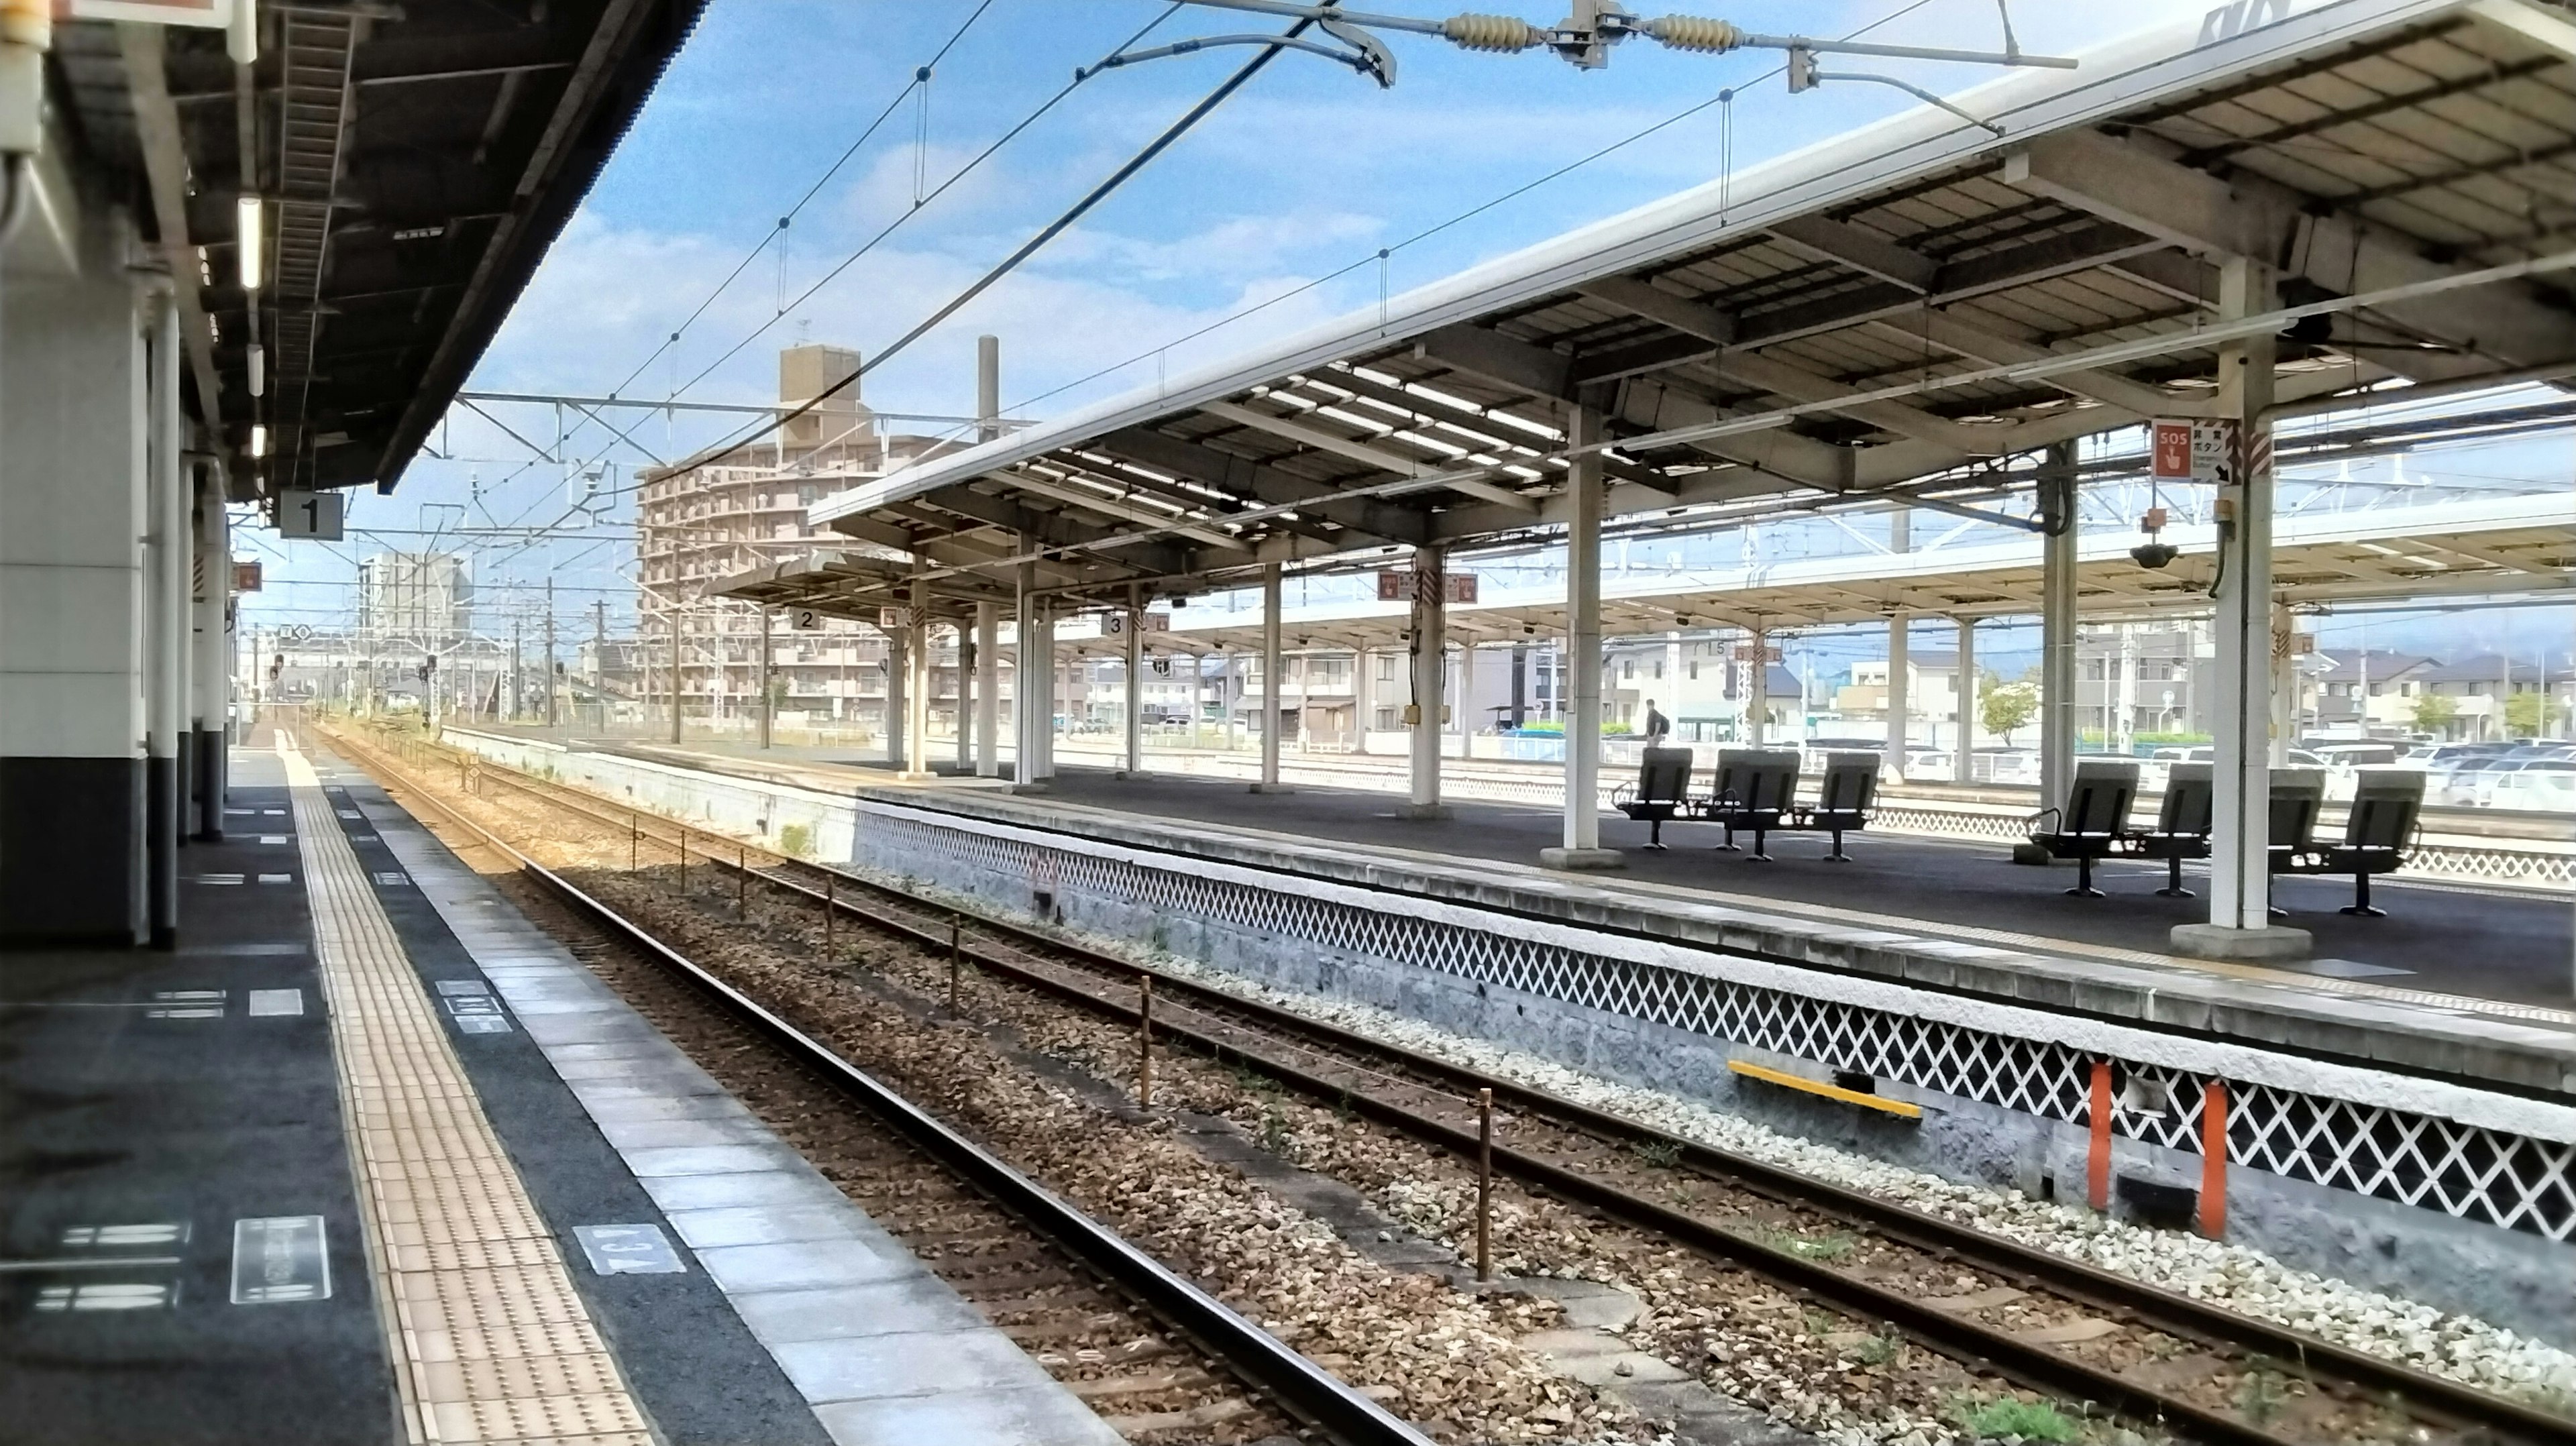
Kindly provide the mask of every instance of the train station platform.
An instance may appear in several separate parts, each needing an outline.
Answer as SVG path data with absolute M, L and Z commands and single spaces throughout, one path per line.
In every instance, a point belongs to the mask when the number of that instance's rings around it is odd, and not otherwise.
M 293 750 L 235 749 L 226 841 L 187 848 L 176 950 L 26 950 L 0 958 L 0 1386 L 13 1443 L 544 1441 L 603 1446 L 656 1443 L 971 1441 L 1108 1444 L 1116 1436 L 625 1003 L 355 771 Z
M 1547 919 L 2199 1034 L 2227 1037 L 2492 1086 L 2576 1095 L 2576 1009 L 2570 1009 L 2576 914 L 2563 892 L 2386 877 L 2375 884 L 2387 918 L 2348 917 L 2349 878 L 2282 878 L 2278 897 L 2296 926 L 2314 931 L 2316 957 L 2293 966 L 2222 963 L 2173 956 L 2164 947 L 2170 925 L 2198 917 L 2203 901 L 2159 898 L 2164 866 L 2110 862 L 2096 872 L 2107 899 L 2068 898 L 2073 868 L 2016 866 L 2002 845 L 1866 832 L 1848 837 L 1852 863 L 1826 863 L 1823 835 L 1773 834 L 1770 864 L 1719 851 L 1715 825 L 1667 824 L 1665 851 L 1646 850 L 1647 828 L 1612 815 L 1602 822 L 1603 843 L 1623 852 L 1625 868 L 1577 877 L 1537 867 L 1538 851 L 1560 839 L 1556 809 L 1459 801 L 1439 820 L 1406 818 L 1397 795 L 1310 787 L 1256 794 L 1237 781 L 1063 767 L 1038 796 L 952 774 L 921 784 L 900 781 L 878 760 L 844 750 L 777 750 L 619 743 L 604 751 L 718 775 L 909 804 L 1287 873 L 1354 882 Z

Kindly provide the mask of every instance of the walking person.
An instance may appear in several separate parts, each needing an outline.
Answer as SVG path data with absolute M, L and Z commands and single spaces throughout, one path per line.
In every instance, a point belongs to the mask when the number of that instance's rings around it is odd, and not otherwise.
M 1670 720 L 1657 709 L 1655 700 L 1647 699 L 1645 705 L 1646 710 L 1643 731 L 1644 742 L 1649 746 L 1661 746 L 1670 732 Z

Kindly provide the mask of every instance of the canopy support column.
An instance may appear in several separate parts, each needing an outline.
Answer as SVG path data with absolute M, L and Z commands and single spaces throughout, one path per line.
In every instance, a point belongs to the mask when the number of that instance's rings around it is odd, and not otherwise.
M 1015 583 L 1014 734 L 1014 791 L 1043 791 L 1043 739 L 1050 722 L 1043 699 L 1050 686 L 1048 665 L 1042 654 L 1037 613 L 1035 562 L 1023 561 L 1017 565 Z M 1016 536 L 1015 549 L 1023 558 L 1029 556 L 1035 544 L 1028 532 Z
M 1749 652 L 1751 657 L 1745 731 L 1747 745 L 1758 748 L 1766 746 L 1769 721 L 1769 642 L 1767 630 L 1757 622 L 1748 635 Z
M 233 584 L 222 472 L 209 460 L 197 466 L 197 585 L 195 599 L 194 673 L 198 816 L 195 836 L 206 843 L 223 841 L 223 806 L 227 783 L 232 649 L 229 634 Z
M 1451 814 L 1441 798 L 1441 740 L 1443 731 L 1446 637 L 1445 550 L 1438 546 L 1415 549 L 1410 623 L 1411 707 L 1408 818 L 1441 819 Z
M 2076 504 L 2076 445 L 2067 442 L 2051 445 L 2043 460 L 2037 485 L 2041 512 L 2056 528 L 2044 539 L 2042 592 L 2041 747 L 2041 807 L 2063 807 L 2073 779 L 2076 706 L 2076 663 L 2078 526 Z
M 772 677 L 774 642 L 772 631 L 773 612 L 766 604 L 757 607 L 759 622 L 758 643 L 759 651 L 757 675 L 760 697 L 758 746 L 763 750 L 772 749 L 774 741 L 775 698 Z M 552 704 L 551 658 L 549 664 L 549 711 L 551 722 Z
M 1131 584 L 1125 610 L 1124 660 L 1125 675 L 1124 695 L 1124 774 L 1133 775 L 1142 773 L 1142 690 L 1144 609 L 1138 589 Z
M 1889 618 L 1886 702 L 1887 721 L 1883 753 L 1883 771 L 1890 780 L 1903 782 L 1910 742 L 1910 725 L 1912 712 L 1910 650 L 1910 614 L 1899 610 Z M 1890 554 L 1903 554 L 1910 550 L 1910 510 L 1900 507 L 1889 516 Z
M 974 774 L 980 778 L 998 777 L 999 670 L 998 605 L 988 601 L 976 603 L 974 670 Z
M 1262 640 L 1262 710 L 1260 779 L 1250 790 L 1257 793 L 1286 792 L 1280 781 L 1280 732 L 1285 676 L 1282 642 L 1282 574 L 1280 564 L 1271 563 L 1264 566 L 1262 578 L 1263 635 Z
M 1956 730 L 1952 750 L 1953 760 L 1952 782 L 1972 782 L 1970 767 L 1979 715 L 1979 679 L 1975 657 L 1975 618 L 1961 617 L 1956 620 L 1957 636 L 1957 660 L 1953 689 L 1955 704 Z
M 2217 490 L 2218 547 L 2215 620 L 2214 801 L 2208 923 L 2175 926 L 2170 937 L 2176 951 L 2212 959 L 2278 959 L 2306 957 L 2312 940 L 2308 931 L 2273 925 L 2270 913 L 2269 824 L 2274 672 L 2272 573 L 2273 473 L 2268 413 L 2273 396 L 2275 339 L 2265 334 L 2229 342 L 2218 351 L 2218 412 L 2238 423 L 2236 452 Z M 2269 270 L 2239 257 L 2220 265 L 2220 316 L 2230 321 L 2267 310 L 2275 304 L 2275 280 Z
M 1368 753 L 1368 732 L 1374 716 L 1375 699 L 1372 655 L 1365 646 L 1354 649 L 1353 660 L 1354 675 L 1353 680 L 1354 709 L 1353 752 L 1361 756 Z
M 1600 572 L 1600 536 L 1604 505 L 1604 465 L 1599 451 L 1586 451 L 1605 440 L 1602 414 L 1595 405 L 1579 404 L 1572 409 L 1568 443 L 1576 452 L 1569 465 L 1570 514 L 1567 563 L 1567 667 L 1570 673 L 1570 704 L 1564 730 L 1564 827 L 1562 847 L 1541 850 L 1542 864 L 1559 869 L 1601 869 L 1622 867 L 1625 858 L 1617 851 L 1599 846 L 1599 785 L 1602 664 Z
M 1464 760 L 1472 757 L 1472 726 L 1474 714 L 1475 685 L 1474 681 L 1475 647 L 1472 640 L 1464 640 L 1457 647 L 1457 682 L 1454 699 L 1449 708 L 1451 727 L 1458 739 L 1458 757 Z
M 178 892 L 177 849 L 186 832 L 183 804 L 185 785 L 180 739 L 187 676 L 185 640 L 189 635 L 187 578 L 192 554 L 188 500 L 182 486 L 178 305 L 167 289 L 154 289 L 149 307 L 146 478 L 147 639 L 147 790 L 150 870 L 149 917 L 154 948 L 174 948 L 177 936 Z

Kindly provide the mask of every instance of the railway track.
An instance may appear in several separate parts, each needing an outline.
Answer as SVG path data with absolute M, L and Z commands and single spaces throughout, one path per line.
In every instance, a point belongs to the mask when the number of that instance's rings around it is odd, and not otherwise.
M 403 789 L 461 832 L 466 847 L 497 853 L 535 887 L 543 902 L 530 911 L 588 967 L 623 987 L 658 1028 L 708 1062 L 735 1093 L 835 1095 L 862 1108 L 832 1112 L 819 1165 L 875 1220 L 1125 1437 L 1146 1442 L 1297 1439 L 1351 1446 L 1430 1446 L 1429 1438 L 1227 1307 L 1223 1303 L 662 940 L 424 789 Z M 373 765 L 380 781 L 399 788 L 401 770 L 385 753 L 341 735 L 333 741 Z
M 960 912 L 849 874 L 615 807 L 591 794 L 475 760 L 468 772 L 675 853 L 695 845 L 698 865 L 906 940 L 1110 1020 L 1135 1024 L 1151 977 L 1156 1037 L 1265 1074 L 1314 1101 L 1371 1118 L 1431 1146 L 1473 1159 L 1478 1148 L 1475 1096 L 1484 1089 L 1509 1113 L 1508 1141 L 1493 1150 L 1494 1167 L 1530 1186 L 1679 1242 L 1858 1320 L 1883 1323 L 1924 1347 L 2088 1408 L 2159 1424 L 2189 1439 L 2240 1446 L 2347 1440 L 2576 1443 L 2576 1423 L 2474 1388 L 1896 1204 L 1783 1171 L 1586 1106 L 1083 947 L 1004 919 Z M 2329 1406 L 2304 1412 L 2301 1431 L 2261 1417 L 2281 1381 Z M 1856 1232 L 1867 1247 L 1820 1259 L 1814 1245 Z

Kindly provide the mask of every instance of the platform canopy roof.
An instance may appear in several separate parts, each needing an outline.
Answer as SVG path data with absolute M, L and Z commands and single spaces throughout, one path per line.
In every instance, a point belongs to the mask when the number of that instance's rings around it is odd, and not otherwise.
M 1901 554 L 1857 553 L 1733 567 L 1614 573 L 1604 578 L 1601 628 L 1611 638 L 1722 628 L 1806 629 L 1873 622 L 1896 612 L 1957 618 L 2033 615 L 2041 611 L 2041 546 L 2037 537 L 1991 537 Z M 2288 605 L 2508 594 L 2576 596 L 2576 493 L 2561 492 L 2290 514 L 2276 520 L 2274 566 L 2277 595 Z M 2143 569 L 2130 557 L 2131 535 L 2102 532 L 2079 537 L 2078 603 L 2087 620 L 2137 620 L 2206 613 L 2214 544 L 2211 525 L 2195 522 L 2166 530 L 2184 554 L 2165 569 Z M 886 558 L 800 560 L 742 575 L 728 585 L 732 596 L 809 607 L 817 596 L 898 585 L 909 566 Z M 1292 606 L 1283 613 L 1283 643 L 1291 649 L 1401 649 L 1411 624 L 1408 604 L 1369 602 Z M 1563 635 L 1568 624 L 1562 594 L 1486 588 L 1479 603 L 1450 605 L 1446 626 L 1453 643 L 1496 643 Z M 1258 613 L 1185 606 L 1170 613 L 1169 630 L 1143 634 L 1153 654 L 1259 650 L 1263 631 Z M 1125 641 L 1076 626 L 1058 630 L 1059 646 L 1076 655 L 1119 656 Z M 824 602 L 820 610 L 873 623 L 875 611 Z
M 314 0 L 262 4 L 257 64 L 236 67 L 222 30 L 70 19 L 57 27 L 50 64 L 61 138 L 45 168 L 58 194 L 75 172 L 136 215 L 152 248 L 178 278 L 189 409 L 230 456 L 237 499 L 262 475 L 274 488 L 394 484 L 421 447 L 702 12 L 706 0 Z M 50 248 L 58 265 L 74 264 L 76 206 L 40 202 L 34 224 L 11 254 L 12 265 Z M 255 298 L 239 284 L 236 199 L 248 193 L 263 201 L 261 288 Z M 267 426 L 271 456 L 256 466 L 247 455 L 253 423 Z M 263 396 L 251 395 L 249 347 L 264 348 Z
M 2554 374 L 2576 364 L 2576 299 L 2552 261 L 2510 279 L 2461 279 L 2561 252 L 2576 216 L 2576 23 L 2530 0 L 2253 0 L 2082 56 L 2078 70 L 2016 72 L 1953 98 L 1990 128 L 1927 106 L 1503 258 L 1240 357 L 824 498 L 811 519 L 930 565 L 918 580 L 881 566 L 821 565 L 801 598 L 859 614 L 909 588 L 961 598 L 1007 595 L 1020 560 L 1035 560 L 1041 586 L 1080 600 L 1183 594 L 1242 583 L 1262 564 L 1330 559 L 1356 567 L 1414 544 L 1505 545 L 1564 526 L 1567 426 L 1578 402 L 1605 413 L 1612 516 L 1909 503 L 1954 509 L 2048 444 L 2210 407 L 2222 262 L 2249 257 L 2277 268 L 2283 305 L 2325 304 L 2283 338 L 2278 394 L 2292 402 L 2393 383 Z

